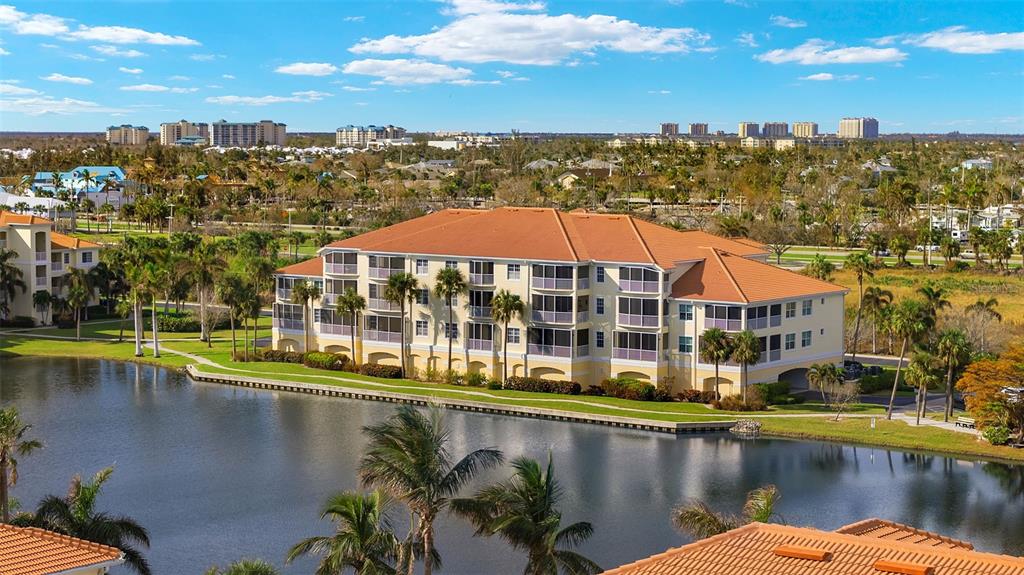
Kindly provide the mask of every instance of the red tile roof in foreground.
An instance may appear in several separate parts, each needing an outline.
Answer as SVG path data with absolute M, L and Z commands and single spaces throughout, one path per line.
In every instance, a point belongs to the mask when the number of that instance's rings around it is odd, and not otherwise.
M 0 524 L 0 575 L 44 575 L 91 567 L 110 566 L 120 563 L 122 559 L 122 552 L 115 548 L 94 543 L 36 528 L 21 528 Z
M 317 257 L 283 267 L 276 270 L 276 274 L 316 277 L 323 276 L 323 265 L 324 261 L 323 257 Z
M 970 550 L 974 549 L 973 544 L 968 542 L 951 538 L 935 533 L 923 530 L 910 526 L 881 519 L 873 518 L 854 523 L 837 529 L 835 533 L 840 533 L 891 540 L 922 545 L 951 548 L 960 548 Z
M 51 232 L 51 249 L 75 249 L 100 248 L 101 246 L 96 243 L 69 236 L 56 232 Z
M 762 523 L 752 523 L 740 528 L 681 547 L 605 572 L 610 575 L 879 575 L 895 573 L 907 575 L 1024 575 L 1024 558 L 978 552 L 961 547 L 946 547 L 878 537 Z
M 18 214 L 8 211 L 0 211 L 0 226 L 5 226 L 13 224 L 30 224 L 34 225 L 51 224 L 51 220 L 37 216 L 28 214 Z

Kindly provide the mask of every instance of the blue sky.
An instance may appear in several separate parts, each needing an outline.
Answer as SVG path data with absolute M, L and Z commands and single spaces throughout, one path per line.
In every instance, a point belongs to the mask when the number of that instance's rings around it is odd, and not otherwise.
M 1024 8 L 1020 2 L 780 2 L 757 0 L 669 0 L 584 2 L 488 0 L 317 2 L 180 1 L 176 2 L 61 2 L 52 0 L 0 6 L 0 130 L 99 131 L 109 124 L 143 124 L 156 131 L 160 122 L 270 119 L 287 123 L 290 131 L 330 131 L 344 124 L 392 123 L 415 130 L 655 132 L 660 121 L 709 122 L 712 128 L 735 132 L 737 121 L 817 121 L 823 131 L 834 131 L 841 116 L 877 116 L 883 132 L 1024 132 Z

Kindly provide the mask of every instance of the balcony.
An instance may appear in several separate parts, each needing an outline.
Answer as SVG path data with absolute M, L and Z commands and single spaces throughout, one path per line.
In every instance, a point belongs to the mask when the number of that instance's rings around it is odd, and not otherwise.
M 781 326 L 782 322 L 782 315 L 773 315 L 769 317 L 770 323 L 770 327 L 777 327 Z
M 546 323 L 562 323 L 569 324 L 573 323 L 573 312 L 564 312 L 540 310 L 533 310 L 531 316 L 534 321 Z
M 659 293 L 660 289 L 660 283 L 656 281 L 628 280 L 621 280 L 619 286 L 621 291 L 628 292 L 651 293 Z
M 530 343 L 527 346 L 527 354 L 556 357 L 571 357 L 571 352 L 572 348 L 568 346 L 559 346 Z
M 583 323 L 589 321 L 589 311 L 581 311 L 576 313 L 576 323 Z
M 647 350 L 624 348 L 617 348 L 619 347 L 613 349 L 613 358 L 618 359 L 640 361 L 656 361 L 658 358 L 658 352 L 655 350 Z
M 625 313 L 617 313 L 617 323 L 623 326 L 646 327 L 658 327 L 659 323 L 659 316 L 655 315 L 627 314 Z
M 369 267 L 369 277 L 376 279 L 386 279 L 393 275 L 404 272 L 401 268 L 389 268 Z
M 35 254 L 34 258 L 35 263 L 46 263 L 50 261 L 50 259 L 46 251 L 41 252 L 37 251 Z
M 325 271 L 330 274 L 347 275 L 356 275 L 358 272 L 358 268 L 357 264 L 349 264 L 327 263 L 325 265 Z
M 292 290 L 288 289 L 278 288 L 276 291 L 276 296 L 278 300 L 285 301 L 291 301 L 292 295 Z
M 590 355 L 590 350 L 589 345 L 581 345 L 576 347 L 576 352 L 575 357 L 586 357 Z
M 589 289 L 590 285 L 589 277 L 579 277 L 577 280 L 577 288 L 582 290 L 583 289 Z
M 492 306 L 469 306 L 469 316 L 477 318 L 490 318 L 492 313 Z
M 705 317 L 705 329 L 712 328 L 718 328 L 727 331 L 742 331 L 742 320 L 738 319 L 731 320 L 729 319 L 723 319 L 709 318 Z
M 45 276 L 40 276 L 35 279 L 35 286 L 38 287 L 44 287 L 42 288 L 48 287 L 48 278 Z
M 759 318 L 752 318 L 747 320 L 747 329 L 750 330 L 764 329 L 768 327 L 768 317 L 761 317 Z
M 401 336 L 400 332 L 392 332 L 376 330 L 364 329 L 363 334 L 363 341 L 370 341 L 385 342 L 396 343 L 401 343 Z
M 476 285 L 482 285 L 487 286 L 494 285 L 494 274 L 487 274 L 469 273 L 469 283 Z
M 779 361 L 781 358 L 781 350 L 772 350 L 769 352 L 761 352 L 759 359 L 759 363 L 763 364 L 764 363 Z
M 474 350 L 489 351 L 493 350 L 493 340 L 475 339 L 469 338 L 471 339 L 467 339 L 467 350 Z
M 290 330 L 304 330 L 303 321 L 300 319 L 289 319 L 274 317 L 272 325 L 276 328 Z
M 317 329 L 321 334 L 330 335 L 335 335 L 352 336 L 352 326 L 349 325 L 324 323 L 317 324 Z
M 50 270 L 56 272 L 64 271 L 63 270 L 63 263 L 59 261 L 55 261 L 57 262 L 51 262 L 50 266 Z
M 320 298 L 321 306 L 333 308 L 336 303 L 338 298 L 342 294 L 327 293 L 323 293 Z
M 400 311 L 401 306 L 388 300 L 381 298 L 370 298 L 367 300 L 368 304 L 368 308 L 372 310 L 383 311 Z
M 531 285 L 535 288 L 542 289 L 573 290 L 573 279 L 569 278 L 532 277 Z

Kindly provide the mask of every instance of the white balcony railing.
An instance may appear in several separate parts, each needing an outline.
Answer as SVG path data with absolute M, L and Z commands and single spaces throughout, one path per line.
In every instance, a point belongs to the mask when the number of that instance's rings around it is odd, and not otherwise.
M 35 278 L 35 286 L 38 287 L 47 287 L 48 285 L 48 279 L 45 275 L 40 277 Z
M 481 274 L 469 273 L 469 280 L 471 284 L 480 285 L 494 285 L 494 274 Z
M 276 296 L 278 300 L 285 301 L 291 301 L 292 294 L 292 290 L 288 289 L 278 288 L 276 291 Z
M 545 356 L 562 357 L 570 357 L 572 348 L 568 346 L 559 346 L 539 344 L 529 343 L 527 347 L 527 351 L 529 354 Z
M 560 278 L 532 277 L 532 287 L 542 289 L 573 290 L 573 279 L 569 278 Z
M 294 330 L 303 330 L 304 328 L 302 320 L 298 319 L 275 318 L 273 320 L 273 327 L 281 329 Z
M 317 330 L 322 334 L 351 336 L 352 332 L 352 326 L 343 324 L 317 323 Z
M 532 310 L 532 320 L 547 323 L 573 323 L 573 312 L 564 312 L 540 310 Z
M 723 319 L 709 318 L 705 317 L 705 328 L 718 328 L 727 331 L 741 331 L 743 322 L 739 319 Z
M 490 318 L 492 313 L 492 306 L 469 306 L 469 313 L 471 317 L 484 318 Z
M 583 323 L 589 321 L 589 311 L 581 311 L 576 313 L 576 323 Z
M 660 284 L 656 281 L 628 280 L 620 280 L 620 290 L 628 292 L 653 293 L 658 293 L 660 289 Z
M 325 265 L 325 271 L 330 274 L 347 275 L 354 275 L 358 273 L 358 268 L 357 264 L 349 264 L 327 263 Z
M 369 277 L 377 279 L 386 279 L 393 275 L 403 272 L 402 268 L 389 268 L 369 267 Z
M 619 348 L 617 347 L 613 349 L 613 357 L 616 359 L 620 359 L 642 361 L 656 361 L 658 357 L 658 352 L 655 350 L 647 350 L 624 348 Z
M 577 280 L 577 289 L 588 289 L 590 284 L 588 277 L 579 277 Z
M 35 252 L 34 261 L 37 263 L 46 263 L 50 261 L 49 255 L 45 252 Z
M 401 306 L 383 298 L 369 298 L 367 304 L 369 309 L 381 311 L 400 311 Z
M 491 351 L 493 348 L 493 340 L 475 339 L 469 338 L 471 339 L 467 339 L 467 349 L 472 350 L 476 350 Z
M 50 270 L 52 271 L 59 272 L 63 270 L 63 263 L 61 262 L 51 262 L 50 266 Z
M 590 355 L 589 345 L 581 345 L 576 347 L 576 357 L 586 357 Z
M 655 315 L 629 314 L 625 313 L 617 313 L 617 324 L 625 326 L 648 327 L 657 327 L 659 323 L 659 316 Z
M 364 329 L 363 334 L 363 340 L 372 341 L 397 343 L 401 343 L 401 336 L 400 332 L 391 332 L 385 331 Z

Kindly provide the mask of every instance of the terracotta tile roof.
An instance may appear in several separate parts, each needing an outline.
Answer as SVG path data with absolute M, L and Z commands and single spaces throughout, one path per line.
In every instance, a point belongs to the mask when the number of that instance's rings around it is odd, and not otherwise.
M 0 211 L 0 226 L 5 226 L 13 224 L 33 224 L 37 225 L 42 224 L 52 224 L 51 220 L 37 216 L 28 214 L 18 214 L 8 211 Z
M 854 523 L 840 528 L 835 531 L 839 533 L 899 541 L 909 543 L 939 547 L 968 549 L 973 550 L 973 545 L 965 541 L 954 539 L 906 525 L 875 518 Z
M 950 548 L 916 544 L 902 541 L 788 526 L 754 523 L 608 571 L 605 575 L 799 575 L 812 574 L 835 575 L 881 575 L 885 573 L 926 573 L 932 575 L 1024 575 L 1024 558 L 978 552 L 958 547 Z
M 753 260 L 713 247 L 701 248 L 704 258 L 675 281 L 672 286 L 672 296 L 681 299 L 749 303 L 828 293 L 838 293 L 849 291 L 844 287 Z
M 65 235 L 57 232 L 51 232 L 51 249 L 74 249 L 97 248 L 101 247 L 99 244 Z
M 323 275 L 323 265 L 324 261 L 323 257 L 318 257 L 306 260 L 277 269 L 276 273 L 284 275 L 290 275 L 318 277 Z
M 0 575 L 43 575 L 57 573 L 94 566 L 111 566 L 122 562 L 122 552 L 115 548 L 94 543 L 36 528 L 21 528 L 0 524 Z

